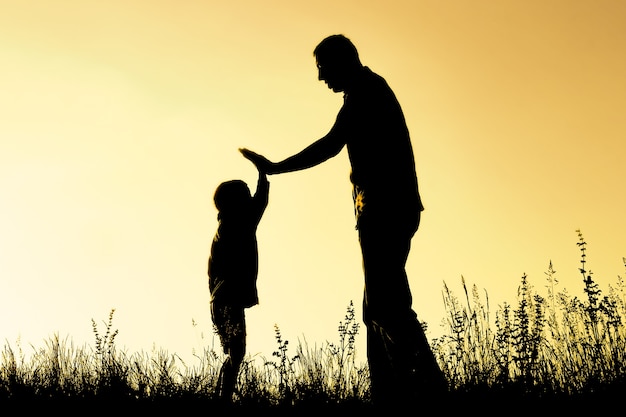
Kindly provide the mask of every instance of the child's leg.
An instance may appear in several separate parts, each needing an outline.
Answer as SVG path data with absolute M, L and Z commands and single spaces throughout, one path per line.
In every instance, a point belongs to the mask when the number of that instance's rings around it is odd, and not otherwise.
M 245 319 L 243 308 L 231 307 L 224 307 L 225 322 L 224 331 L 221 336 L 224 352 L 226 356 L 223 364 L 220 370 L 219 387 L 219 396 L 225 400 L 230 401 L 235 390 L 239 370 L 245 354 L 246 346 Z

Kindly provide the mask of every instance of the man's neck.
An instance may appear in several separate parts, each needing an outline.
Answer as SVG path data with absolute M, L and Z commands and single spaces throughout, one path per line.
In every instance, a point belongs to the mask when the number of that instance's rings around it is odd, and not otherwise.
M 358 89 L 367 73 L 372 71 L 368 67 L 364 66 L 359 67 L 354 69 L 349 78 L 350 82 L 349 83 L 344 90 L 344 94 L 348 94 L 356 89 Z

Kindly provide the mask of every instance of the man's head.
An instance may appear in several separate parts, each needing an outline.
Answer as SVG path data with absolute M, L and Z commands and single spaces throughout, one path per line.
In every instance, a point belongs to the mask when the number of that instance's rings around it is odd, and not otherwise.
M 320 42 L 314 50 L 318 71 L 318 80 L 325 81 L 329 88 L 336 92 L 344 91 L 349 87 L 354 76 L 362 67 L 357 49 L 349 39 L 343 35 L 331 35 Z

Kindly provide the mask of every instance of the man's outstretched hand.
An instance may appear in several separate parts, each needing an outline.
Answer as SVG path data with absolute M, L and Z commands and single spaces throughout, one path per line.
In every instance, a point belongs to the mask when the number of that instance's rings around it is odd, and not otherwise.
M 274 163 L 273 163 L 263 156 L 256 153 L 248 149 L 244 148 L 239 149 L 243 156 L 252 162 L 257 168 L 261 172 L 268 174 L 273 174 Z

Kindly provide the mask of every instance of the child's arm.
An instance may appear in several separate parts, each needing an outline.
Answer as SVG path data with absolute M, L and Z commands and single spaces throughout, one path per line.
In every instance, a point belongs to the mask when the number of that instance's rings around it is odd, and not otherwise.
M 265 205 L 267 205 L 267 201 L 269 197 L 269 182 L 267 176 L 264 172 L 260 171 L 259 170 L 259 175 L 257 183 L 257 188 L 255 194 L 255 199 L 259 196 L 263 196 L 265 197 L 261 197 L 266 201 Z
M 269 183 L 266 172 L 259 167 L 259 166 L 255 164 L 258 171 L 258 177 L 256 190 L 253 198 L 258 209 L 258 215 L 259 220 L 268 204 L 269 198 Z

